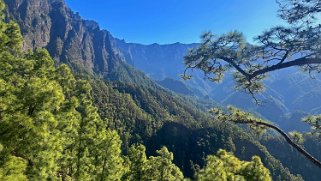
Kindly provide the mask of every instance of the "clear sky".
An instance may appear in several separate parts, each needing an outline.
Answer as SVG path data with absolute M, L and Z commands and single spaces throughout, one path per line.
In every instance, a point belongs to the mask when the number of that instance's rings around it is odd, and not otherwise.
M 221 34 L 228 31 L 235 30 L 242 31 L 250 42 L 256 36 L 269 27 L 283 23 L 277 16 L 277 12 L 278 6 L 274 0 L 66 0 L 67 3 L 74 12 L 79 12 L 83 18 L 97 21 L 103 29 L 107 29 L 116 37 L 131 42 L 147 44 L 156 43 L 163 44 L 179 42 L 188 43 L 199 42 L 199 37 L 201 33 L 209 30 L 216 34 Z

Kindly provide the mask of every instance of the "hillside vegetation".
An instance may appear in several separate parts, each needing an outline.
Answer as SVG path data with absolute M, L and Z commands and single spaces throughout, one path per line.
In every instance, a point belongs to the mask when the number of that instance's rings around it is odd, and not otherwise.
M 296 163 L 307 162 L 304 158 L 298 157 L 298 153 L 285 145 L 284 141 L 274 137 L 262 138 L 248 128 L 221 121 L 205 111 L 216 103 L 174 93 L 156 83 L 143 73 L 124 62 L 121 51 L 115 44 L 115 38 L 107 31 L 101 30 L 95 22 L 83 20 L 78 14 L 74 14 L 62 0 L 3 0 L 8 7 L 1 15 L 8 14 L 0 22 L 0 156 L 0 180 L 152 180 L 182 180 L 186 178 L 193 180 L 204 180 L 215 177 L 219 180 L 302 180 L 301 176 L 293 174 L 301 174 L 305 180 L 316 180 L 320 171 L 308 162 L 302 170 L 301 164 L 291 165 L 289 158 Z M 321 147 L 313 147 L 314 141 L 306 142 L 309 151 L 317 154 Z M 190 88 L 180 84 L 179 90 Z M 163 84 L 176 84 L 168 81 Z M 0 2 L 2 9 L 4 9 L 4 3 Z

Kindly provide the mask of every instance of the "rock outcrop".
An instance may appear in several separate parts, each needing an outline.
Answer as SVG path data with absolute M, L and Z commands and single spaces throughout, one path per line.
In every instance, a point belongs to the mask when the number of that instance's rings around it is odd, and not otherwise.
M 92 21 L 84 20 L 77 13 L 73 13 L 67 6 L 63 0 L 4 0 L 8 7 L 8 14 L 10 19 L 13 19 L 19 23 L 25 40 L 24 47 L 26 49 L 41 47 L 48 49 L 52 57 L 58 62 L 66 63 L 75 67 L 81 67 L 90 72 L 94 72 L 107 77 L 114 67 L 120 64 L 120 59 L 114 52 L 110 39 L 113 38 L 109 32 L 105 30 L 101 30 L 96 22 Z

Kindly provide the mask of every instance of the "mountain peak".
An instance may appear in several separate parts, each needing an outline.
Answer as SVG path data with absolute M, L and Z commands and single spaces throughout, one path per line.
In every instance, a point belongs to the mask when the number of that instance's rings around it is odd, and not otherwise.
M 110 72 L 120 59 L 115 53 L 110 40 L 113 38 L 108 31 L 100 29 L 97 22 L 89 20 L 83 20 L 78 13 L 73 13 L 63 0 L 4 0 L 8 7 L 8 14 L 10 19 L 14 19 L 20 26 L 25 40 L 24 49 L 33 49 L 37 47 L 41 47 L 46 48 L 57 62 L 63 62 L 68 64 L 75 68 L 83 68 L 89 72 L 94 72 L 105 76 Z

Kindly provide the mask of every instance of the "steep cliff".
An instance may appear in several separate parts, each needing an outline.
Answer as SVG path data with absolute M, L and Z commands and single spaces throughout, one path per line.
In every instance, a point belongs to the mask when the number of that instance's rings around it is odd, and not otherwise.
M 96 22 L 84 20 L 77 14 L 73 13 L 67 6 L 63 0 L 4 0 L 8 7 L 9 18 L 18 22 L 22 30 L 25 41 L 24 48 L 27 49 L 38 47 L 43 47 L 47 49 L 57 62 L 60 61 L 68 64 L 75 68 L 85 68 L 85 70 L 92 73 L 96 73 L 100 75 L 107 76 L 111 73 L 114 68 L 118 66 L 124 66 L 119 57 L 114 53 L 110 38 L 112 38 L 109 32 L 105 30 L 101 30 Z
M 122 82 L 112 86 L 105 86 L 110 83 L 102 81 L 98 84 L 95 79 L 92 80 L 96 86 L 93 91 L 96 104 L 102 117 L 114 122 L 115 126 L 120 129 L 123 136 L 129 139 L 127 133 L 131 131 L 136 131 L 134 136 L 141 137 L 151 144 L 148 150 L 152 150 L 161 145 L 165 145 L 173 150 L 178 144 L 171 133 L 176 134 L 178 142 L 186 138 L 182 126 L 194 127 L 191 131 L 198 127 L 212 126 L 211 130 L 206 132 L 202 129 L 198 132 L 201 143 L 192 136 L 187 139 L 187 146 L 180 150 L 176 150 L 176 155 L 184 155 L 179 151 L 190 150 L 189 139 L 194 140 L 192 145 L 197 147 L 191 153 L 196 158 L 186 157 L 179 158 L 176 162 L 183 161 L 180 166 L 188 170 L 190 166 L 190 158 L 194 161 L 201 161 L 204 156 L 204 150 L 208 153 L 213 153 L 219 148 L 236 148 L 237 156 L 243 156 L 245 146 L 250 149 L 245 150 L 247 160 L 254 154 L 259 154 L 269 166 L 274 178 L 280 177 L 285 180 L 292 175 L 283 167 L 281 163 L 274 159 L 259 142 L 239 128 L 230 124 L 211 122 L 212 119 L 198 109 L 198 104 L 193 105 L 187 100 L 170 93 L 157 85 L 143 74 L 125 63 L 125 61 L 139 68 L 148 65 L 150 69 L 156 72 L 160 70 L 160 74 L 150 75 L 154 78 L 176 76 L 181 73 L 182 57 L 189 48 L 196 45 L 183 45 L 178 43 L 171 45 L 150 45 L 148 49 L 143 45 L 125 43 L 115 38 L 106 30 L 101 30 L 96 22 L 83 20 L 79 15 L 72 12 L 66 5 L 63 0 L 4 0 L 8 7 L 9 19 L 13 19 L 19 23 L 25 40 L 24 49 L 32 49 L 38 47 L 45 47 L 58 63 L 65 63 L 76 69 L 84 70 L 91 73 L 100 75 L 109 80 L 121 80 Z M 150 141 L 144 132 L 153 133 L 158 131 Z M 167 121 L 179 123 L 166 127 Z M 164 84 L 177 85 L 175 81 L 168 81 Z M 246 135 L 252 139 L 239 140 L 239 138 L 247 138 Z M 200 148 L 195 143 L 200 143 L 204 146 Z M 181 90 L 188 90 L 181 84 Z M 127 129 L 124 125 L 128 126 L 128 132 L 122 132 Z M 169 73 L 172 69 L 176 69 L 174 73 Z M 139 85 L 147 83 L 145 88 Z M 204 90 L 209 87 L 204 83 Z M 176 131 L 183 130 L 182 134 Z M 158 129 L 164 127 L 162 131 Z M 235 138 L 235 146 L 233 140 Z

